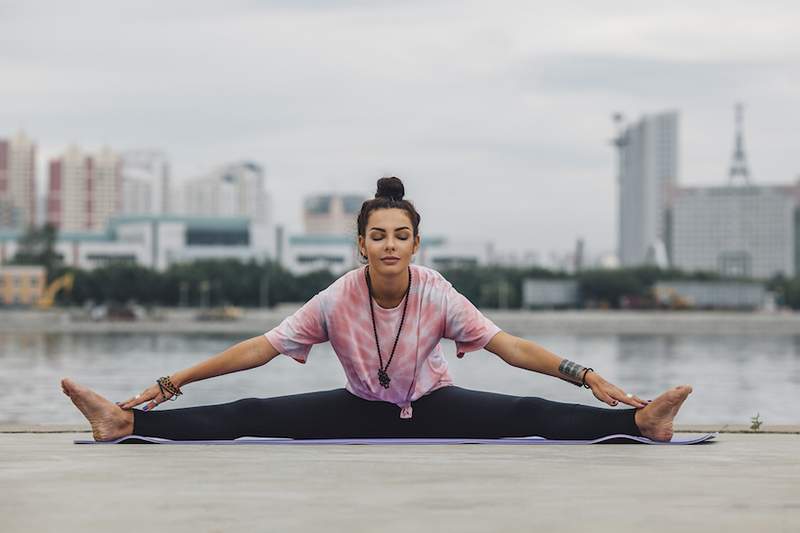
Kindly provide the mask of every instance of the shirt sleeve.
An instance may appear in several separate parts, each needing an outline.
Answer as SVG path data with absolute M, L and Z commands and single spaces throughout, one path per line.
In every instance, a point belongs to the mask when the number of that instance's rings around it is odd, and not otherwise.
M 461 294 L 451 285 L 446 294 L 445 302 L 446 312 L 444 337 L 456 341 L 457 355 L 460 359 L 465 353 L 479 350 L 485 347 L 489 342 L 501 329 L 479 311 L 466 297 Z
M 300 363 L 305 363 L 312 346 L 329 340 L 324 314 L 322 308 L 322 293 L 318 293 L 293 314 L 286 318 L 276 327 L 264 334 L 268 341 L 281 353 L 291 357 Z

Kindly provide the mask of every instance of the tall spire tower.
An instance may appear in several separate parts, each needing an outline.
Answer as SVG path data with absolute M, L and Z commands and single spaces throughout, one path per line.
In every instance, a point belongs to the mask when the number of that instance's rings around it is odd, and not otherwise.
M 744 149 L 743 134 L 743 106 L 740 102 L 735 105 L 736 117 L 735 147 L 729 171 L 729 185 L 735 185 L 737 180 L 741 181 L 743 185 L 750 185 L 750 174 Z

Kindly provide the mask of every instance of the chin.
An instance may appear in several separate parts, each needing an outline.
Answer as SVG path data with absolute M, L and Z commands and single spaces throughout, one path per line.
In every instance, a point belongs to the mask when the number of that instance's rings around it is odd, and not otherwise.
M 371 267 L 378 271 L 382 272 L 391 273 L 405 271 L 408 266 L 408 261 L 402 259 L 395 264 L 391 265 L 383 263 L 379 258 L 374 265 L 371 262 Z

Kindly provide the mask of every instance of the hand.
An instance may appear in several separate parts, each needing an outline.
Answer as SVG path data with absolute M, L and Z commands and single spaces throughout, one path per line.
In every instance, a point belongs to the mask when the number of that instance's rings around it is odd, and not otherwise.
M 615 407 L 619 401 L 638 408 L 644 408 L 648 403 L 642 400 L 634 394 L 629 398 L 623 390 L 607 381 L 598 374 L 593 371 L 587 373 L 585 381 L 590 387 L 595 397 L 599 400 Z
M 150 402 L 142 409 L 148 411 L 152 409 L 157 405 L 167 400 L 173 396 L 172 394 L 165 390 L 166 397 L 162 394 L 161 389 L 157 383 L 147 388 L 141 393 L 123 402 L 117 402 L 117 405 L 124 409 L 131 409 L 145 402 Z

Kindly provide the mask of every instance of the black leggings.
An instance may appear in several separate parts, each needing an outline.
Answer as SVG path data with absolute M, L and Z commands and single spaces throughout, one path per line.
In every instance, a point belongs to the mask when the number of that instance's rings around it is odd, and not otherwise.
M 610 409 L 550 401 L 536 397 L 524 397 L 470 390 L 455 386 L 447 386 L 430 393 L 413 402 L 413 418 L 400 419 L 400 407 L 387 402 L 363 400 L 342 388 L 338 389 L 259 399 L 249 398 L 223 404 L 145 412 L 134 409 L 134 434 L 178 440 L 226 440 L 244 436 L 265 437 L 284 437 L 300 439 L 405 437 L 442 438 L 490 438 L 528 436 L 539 436 L 551 439 L 592 439 L 613 434 L 641 435 L 634 421 L 635 409 Z

